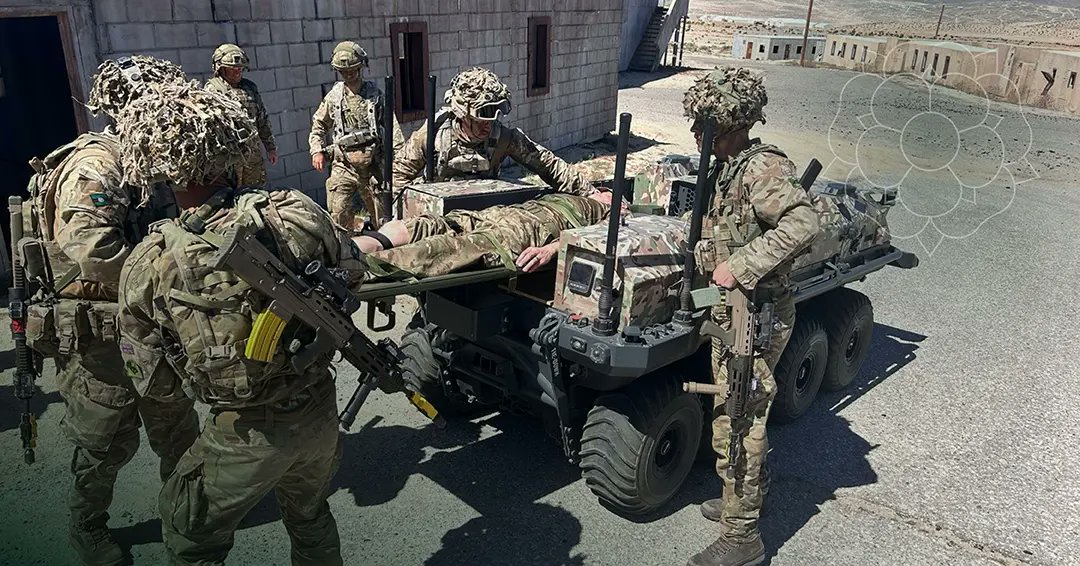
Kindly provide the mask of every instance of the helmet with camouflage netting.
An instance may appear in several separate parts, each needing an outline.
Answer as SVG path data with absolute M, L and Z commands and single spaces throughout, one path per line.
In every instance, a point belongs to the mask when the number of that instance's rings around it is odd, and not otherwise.
M 95 115 L 103 113 L 116 120 L 127 105 L 136 99 L 152 84 L 184 84 L 188 79 L 181 67 L 170 61 L 142 55 L 135 55 L 102 62 L 94 76 L 87 106 Z
M 684 98 L 684 114 L 696 122 L 712 118 L 716 123 L 717 136 L 748 128 L 759 122 L 765 123 L 763 107 L 768 103 L 762 77 L 745 68 L 726 67 L 715 70 L 697 80 L 686 92 Z
M 369 63 L 368 55 L 360 45 L 353 41 L 343 41 L 336 45 L 332 53 L 331 62 L 331 66 L 338 71 L 367 67 Z
M 194 82 L 180 85 L 151 85 L 141 96 L 126 107 L 118 120 L 121 160 L 125 181 L 140 187 L 150 187 L 157 183 L 168 183 L 176 190 L 183 190 L 190 183 L 207 183 L 217 179 L 225 179 L 243 165 L 251 154 L 258 151 L 256 126 L 244 107 L 224 94 L 204 90 Z
M 507 86 L 491 70 L 475 67 L 460 73 L 453 78 L 444 96 L 444 102 L 449 105 L 454 114 L 460 117 L 469 117 L 481 120 L 495 120 L 511 110 L 510 92 Z
M 220 68 L 225 67 L 239 68 L 247 70 L 249 66 L 249 60 L 244 50 L 235 44 L 228 43 L 220 45 L 213 53 L 212 60 L 212 69 L 214 74 L 217 74 Z

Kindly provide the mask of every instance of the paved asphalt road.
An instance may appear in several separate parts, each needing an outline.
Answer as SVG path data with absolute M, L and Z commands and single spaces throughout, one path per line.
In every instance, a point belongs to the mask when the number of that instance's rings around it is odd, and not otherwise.
M 770 427 L 772 484 L 762 528 L 772 564 L 873 565 L 1080 564 L 1080 316 L 1074 285 L 1080 277 L 1080 230 L 1073 211 L 1080 210 L 1078 121 L 996 104 L 988 108 L 978 97 L 930 92 L 910 80 L 901 85 L 851 73 L 766 65 L 770 98 L 763 138 L 784 147 L 800 166 L 813 155 L 830 165 L 827 175 L 844 178 L 850 170 L 883 184 L 900 183 L 902 205 L 889 214 L 903 246 L 923 257 L 918 270 L 885 270 L 857 286 L 874 300 L 876 324 L 870 356 L 851 390 L 821 397 L 806 417 L 792 425 Z M 717 493 L 720 485 L 708 462 L 701 462 L 674 503 L 650 523 L 631 523 L 603 509 L 535 420 L 495 413 L 436 432 L 400 398 L 375 394 L 362 411 L 356 429 L 345 437 L 345 456 L 331 500 L 348 564 L 678 565 L 716 536 L 715 527 L 699 516 L 696 503 Z M 19 459 L 16 405 L 6 384 L 0 390 L 0 564 L 70 564 L 75 558 L 66 545 L 65 491 L 70 450 L 56 428 L 62 411 L 52 378 L 35 405 L 41 410 L 38 463 L 28 468 Z M 145 447 L 122 473 L 111 524 L 138 564 L 159 564 L 164 556 L 156 513 L 156 462 Z M 674 152 L 691 150 L 679 105 L 688 76 L 626 75 L 619 106 Z M 282 564 L 287 560 L 287 537 L 270 500 L 251 515 L 237 536 L 230 564 Z M 352 369 L 340 367 L 340 402 L 349 394 Z M 3 337 L 0 368 L 13 364 L 9 338 Z M 1016 164 L 1026 153 L 1030 166 Z

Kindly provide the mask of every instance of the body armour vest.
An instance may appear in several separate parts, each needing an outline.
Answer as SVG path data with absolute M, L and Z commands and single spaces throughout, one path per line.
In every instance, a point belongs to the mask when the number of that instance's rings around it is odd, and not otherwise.
M 330 105 L 330 114 L 333 119 L 332 141 L 344 150 L 353 149 L 367 145 L 380 138 L 380 126 L 379 111 L 382 105 L 382 95 L 373 82 L 365 81 L 358 93 L 354 94 L 349 91 L 343 82 L 337 82 L 328 94 Z

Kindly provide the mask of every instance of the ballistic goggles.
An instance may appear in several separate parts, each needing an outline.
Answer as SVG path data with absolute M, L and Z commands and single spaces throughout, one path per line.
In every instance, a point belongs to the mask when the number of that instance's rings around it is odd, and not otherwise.
M 487 121 L 493 121 L 498 119 L 501 114 L 509 113 L 512 104 L 507 100 L 489 103 L 474 109 L 470 108 L 470 117 L 480 120 Z

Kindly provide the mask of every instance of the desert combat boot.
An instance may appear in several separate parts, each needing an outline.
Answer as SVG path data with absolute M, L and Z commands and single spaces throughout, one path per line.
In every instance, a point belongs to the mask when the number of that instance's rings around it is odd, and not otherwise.
M 82 563 L 87 566 L 117 566 L 125 563 L 125 556 L 123 551 L 114 539 L 106 524 L 107 516 L 103 520 L 95 521 L 91 523 L 71 526 L 69 535 L 71 544 L 79 556 Z
M 686 566 L 756 566 L 762 564 L 765 559 L 764 547 L 759 533 L 755 532 L 746 537 L 734 537 L 725 532 L 715 541 L 699 553 L 690 558 Z

